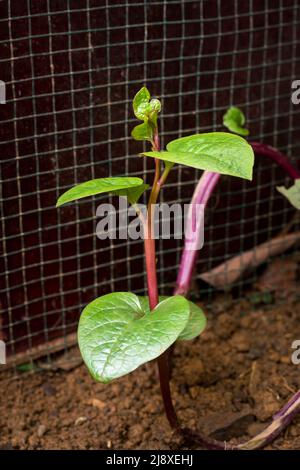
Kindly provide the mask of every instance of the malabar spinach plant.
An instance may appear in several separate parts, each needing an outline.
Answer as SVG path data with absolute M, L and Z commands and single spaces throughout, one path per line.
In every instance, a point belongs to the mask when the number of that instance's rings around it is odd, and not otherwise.
M 132 130 L 132 137 L 136 140 L 147 141 L 152 146 L 150 150 L 141 154 L 145 158 L 154 158 L 154 177 L 150 188 L 141 178 L 124 176 L 94 179 L 75 186 L 61 195 L 57 202 L 58 206 L 86 197 L 106 193 L 127 197 L 128 202 L 135 208 L 141 219 L 144 231 L 144 242 L 148 295 L 144 297 L 138 296 L 131 292 L 115 292 L 99 297 L 86 306 L 81 315 L 78 328 L 79 347 L 84 361 L 93 378 L 100 382 L 106 383 L 131 372 L 141 365 L 154 359 L 158 360 L 159 378 L 166 414 L 170 424 L 174 429 L 181 430 L 171 398 L 169 382 L 168 348 L 178 340 L 190 340 L 201 334 L 205 327 L 206 321 L 203 311 L 196 305 L 185 298 L 187 291 L 182 288 L 175 289 L 175 295 L 165 298 L 159 298 L 157 277 L 155 243 L 154 234 L 153 205 L 157 202 L 161 188 L 165 183 L 174 164 L 180 164 L 218 174 L 224 174 L 251 180 L 254 160 L 254 154 L 252 148 L 242 137 L 224 132 L 215 132 L 191 135 L 171 141 L 167 145 L 165 150 L 161 150 L 158 127 L 158 115 L 161 109 L 160 100 L 151 97 L 147 88 L 143 87 L 135 96 L 133 102 L 133 110 L 136 117 L 141 122 Z M 150 193 L 148 199 L 148 208 L 146 216 L 139 213 L 137 203 L 142 194 L 149 189 Z M 211 448 L 220 448 L 212 443 L 208 442 Z M 206 189 L 212 184 L 209 179 Z

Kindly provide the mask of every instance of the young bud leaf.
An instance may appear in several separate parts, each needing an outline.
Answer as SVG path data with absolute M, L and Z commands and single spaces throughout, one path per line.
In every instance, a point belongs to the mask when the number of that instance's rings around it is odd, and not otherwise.
M 153 131 L 157 126 L 157 116 L 161 109 L 161 104 L 159 100 L 155 98 L 150 100 L 150 94 L 146 87 L 143 87 L 135 96 L 133 102 L 133 108 L 135 116 L 140 120 L 144 121 L 144 124 L 135 127 L 132 132 L 132 137 L 136 140 L 152 140 L 153 135 Z
M 244 136 L 248 136 L 249 134 L 249 130 L 243 127 L 245 123 L 245 117 L 243 113 L 239 108 L 235 107 L 230 107 L 227 111 L 223 117 L 223 125 L 232 132 Z
M 161 110 L 161 104 L 159 100 L 154 98 L 155 99 L 151 99 L 150 103 L 151 111 L 153 111 L 157 113 L 159 113 Z
M 135 116 L 140 120 L 146 120 L 151 109 L 149 106 L 150 94 L 147 88 L 146 87 L 142 87 L 137 93 L 134 98 L 133 101 L 133 108 Z

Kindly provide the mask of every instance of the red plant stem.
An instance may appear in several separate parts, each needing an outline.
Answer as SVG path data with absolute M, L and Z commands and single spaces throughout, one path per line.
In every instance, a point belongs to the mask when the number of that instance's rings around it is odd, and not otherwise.
M 150 311 L 155 308 L 159 301 L 157 281 L 156 260 L 155 240 L 154 236 L 153 217 L 153 208 L 157 201 L 160 190 L 166 179 L 170 170 L 170 167 L 166 167 L 160 179 L 160 161 L 156 158 L 155 165 L 155 174 L 154 181 L 148 204 L 146 233 L 144 239 L 144 248 L 146 260 L 147 283 L 148 289 L 149 303 Z M 166 351 L 157 359 L 161 392 L 167 418 L 171 427 L 175 429 L 179 426 L 177 417 L 172 400 L 169 379 L 169 375 L 168 351 Z M 153 150 L 160 151 L 160 146 L 158 134 L 156 129 L 153 144 Z
M 170 378 L 169 361 L 169 355 L 167 349 L 162 355 L 158 357 L 157 361 L 158 367 L 160 384 L 160 388 L 163 400 L 165 412 L 169 423 L 172 429 L 180 429 L 178 420 L 176 412 L 173 403 L 171 394 L 169 376 Z
M 149 198 L 148 204 L 147 219 L 145 230 L 144 247 L 146 262 L 147 283 L 149 299 L 149 304 L 151 311 L 155 308 L 159 301 L 158 294 L 157 280 L 156 263 L 156 254 L 154 233 L 153 220 L 153 210 L 158 198 L 160 190 L 167 178 L 170 168 L 166 168 L 160 178 L 156 178 L 156 175 L 154 180 L 155 184 L 152 189 L 151 194 Z
M 150 310 L 154 309 L 158 303 L 159 299 L 158 298 L 157 275 L 156 268 L 156 262 L 155 243 L 153 227 L 153 220 L 152 207 L 158 197 L 157 186 L 160 176 L 160 160 L 155 158 L 155 174 L 152 188 L 148 204 L 148 211 L 146 224 L 144 224 L 144 249 L 146 262 L 147 284 Z M 159 138 L 157 129 L 155 129 L 152 144 L 152 150 L 159 150 Z
M 150 311 L 154 309 L 158 303 L 158 296 L 157 281 L 156 268 L 155 245 L 155 241 L 151 238 L 145 238 L 144 243 L 144 247 L 146 262 L 147 283 L 148 291 Z

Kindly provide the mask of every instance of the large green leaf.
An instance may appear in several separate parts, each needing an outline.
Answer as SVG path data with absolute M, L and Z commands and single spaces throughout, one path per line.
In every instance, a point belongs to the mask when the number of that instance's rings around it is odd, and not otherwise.
M 220 132 L 197 134 L 174 140 L 167 145 L 167 151 L 157 152 L 155 151 L 142 153 L 143 155 L 148 156 L 166 161 L 185 165 L 199 169 L 235 176 L 251 180 L 252 176 L 254 160 L 254 154 L 251 146 L 242 137 L 228 133 Z
M 232 132 L 239 134 L 243 136 L 248 136 L 249 134 L 249 130 L 245 128 L 244 127 L 245 121 L 245 117 L 243 113 L 239 108 L 235 107 L 230 107 L 227 111 L 223 117 L 223 125 L 229 129 Z
M 293 185 L 289 188 L 288 189 L 283 186 L 278 186 L 277 189 L 281 194 L 283 194 L 296 209 L 300 210 L 300 179 L 296 179 Z
M 145 306 L 145 301 L 132 293 L 122 292 L 105 295 L 91 302 L 83 311 L 79 322 L 78 337 L 80 350 L 84 360 L 92 376 L 97 380 L 105 383 L 122 376 L 134 370 L 139 366 L 161 355 L 170 345 L 174 343 L 184 328 L 189 318 L 190 310 L 188 301 L 183 296 L 173 296 L 159 303 L 157 307 L 151 312 Z
M 108 178 L 94 179 L 83 183 L 73 187 L 61 195 L 58 200 L 56 206 L 57 207 L 69 202 L 86 197 L 107 192 L 116 194 L 120 191 L 124 191 L 122 195 L 128 195 L 128 199 L 133 199 L 131 190 L 139 188 L 144 190 L 146 186 L 141 178 L 131 177 L 114 177 Z

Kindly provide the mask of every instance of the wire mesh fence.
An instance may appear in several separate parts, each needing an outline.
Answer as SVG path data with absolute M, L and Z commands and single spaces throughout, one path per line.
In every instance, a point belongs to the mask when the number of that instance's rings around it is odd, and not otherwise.
M 149 181 L 153 172 L 152 162 L 137 157 L 142 145 L 131 140 L 130 131 L 135 122 L 131 107 L 132 97 L 144 83 L 163 103 L 160 125 L 162 144 L 173 138 L 191 133 L 222 129 L 222 116 L 229 105 L 239 106 L 246 115 L 252 138 L 277 147 L 299 166 L 300 142 L 300 107 L 291 102 L 291 82 L 300 77 L 299 0 L 205 1 L 162 1 L 46 0 L 42 2 L 8 0 L 0 2 L 1 78 L 6 84 L 6 104 L 0 105 L 2 259 L 1 290 L 1 334 L 11 356 L 22 353 L 24 358 L 32 358 L 42 350 L 54 351 L 74 341 L 74 333 L 82 307 L 98 296 L 114 290 L 145 292 L 145 273 L 142 241 L 100 240 L 95 236 L 96 206 L 103 198 L 96 198 L 56 211 L 55 204 L 57 197 L 70 186 L 92 178 L 126 174 L 140 176 Z M 205 245 L 199 256 L 193 295 L 204 297 L 215 293 L 209 286 L 199 281 L 199 274 L 240 253 L 270 239 L 288 223 L 294 212 L 276 191 L 274 186 L 285 183 L 285 176 L 275 165 L 258 157 L 253 183 L 224 177 L 207 211 Z M 182 247 L 181 240 L 159 240 L 157 246 L 160 289 L 163 294 L 170 293 L 175 280 Z M 176 166 L 162 194 L 162 200 L 188 202 L 200 175 L 198 171 Z M 243 295 L 245 283 L 243 277 L 234 284 L 237 296 Z M 257 275 L 253 271 L 250 281 Z

